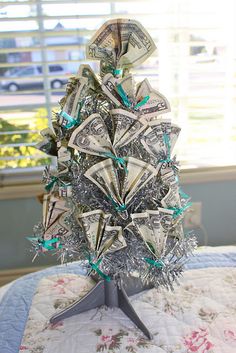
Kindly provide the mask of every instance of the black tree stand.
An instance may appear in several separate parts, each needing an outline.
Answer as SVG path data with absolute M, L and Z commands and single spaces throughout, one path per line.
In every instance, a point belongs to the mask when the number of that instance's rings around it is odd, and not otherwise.
M 124 281 L 120 278 L 116 279 L 112 279 L 111 281 L 101 280 L 82 298 L 72 304 L 65 309 L 51 317 L 50 322 L 53 324 L 59 321 L 92 309 L 105 305 L 109 308 L 113 308 L 115 307 L 120 308 L 139 329 L 144 333 L 147 338 L 151 340 L 153 336 L 141 320 L 135 311 L 130 302 L 128 296 L 136 294 L 146 289 L 152 288 L 150 285 L 144 286 L 137 278 L 132 277 Z

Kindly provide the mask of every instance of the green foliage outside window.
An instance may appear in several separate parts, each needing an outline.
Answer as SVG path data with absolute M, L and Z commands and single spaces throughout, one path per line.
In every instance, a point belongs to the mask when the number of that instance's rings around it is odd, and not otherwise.
M 6 133 L 0 135 L 0 145 L 7 145 L 0 148 L 0 168 L 25 168 L 39 166 L 51 163 L 50 162 L 50 158 L 45 154 L 38 150 L 33 146 L 27 146 L 27 144 L 33 144 L 37 142 L 41 139 L 39 133 L 42 129 L 48 127 L 48 121 L 46 112 L 47 111 L 43 108 L 36 110 L 34 117 L 31 121 L 22 123 L 17 123 L 17 120 L 13 121 L 8 121 L 0 117 L 0 131 Z M 15 146 L 12 144 L 23 144 L 21 145 Z M 16 131 L 16 133 L 12 134 L 10 133 Z

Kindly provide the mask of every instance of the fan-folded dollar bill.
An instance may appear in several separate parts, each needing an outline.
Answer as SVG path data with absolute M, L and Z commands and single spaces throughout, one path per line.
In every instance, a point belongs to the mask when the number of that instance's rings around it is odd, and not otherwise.
M 53 156 L 57 156 L 57 152 L 56 137 L 54 133 L 50 128 L 45 128 L 47 129 L 43 129 L 40 133 L 43 138 L 43 140 L 39 142 L 35 145 L 35 147 L 43 152 Z
M 106 214 L 101 210 L 95 210 L 89 212 L 83 213 L 78 215 L 78 220 L 82 227 L 88 240 L 89 245 L 91 249 L 95 252 L 97 258 L 107 253 L 114 252 L 123 248 L 127 246 L 120 226 L 109 226 L 108 224 L 111 214 Z
M 85 176 L 98 186 L 107 197 L 112 199 L 117 206 L 126 205 L 130 202 L 134 195 L 150 181 L 153 177 L 157 175 L 158 170 L 151 165 L 145 162 L 135 158 L 131 157 L 126 157 L 127 165 L 127 172 L 124 177 L 123 181 L 119 182 L 117 173 L 114 167 L 111 159 L 107 159 L 94 165 L 86 171 Z
M 87 88 L 92 90 L 98 93 L 101 89 L 101 86 L 99 81 L 96 75 L 92 69 L 89 65 L 83 64 L 84 65 L 80 65 L 78 73 L 79 78 L 80 77 L 82 77 L 87 79 Z
M 94 113 L 87 118 L 79 127 L 74 130 L 69 141 L 68 146 L 72 147 L 79 151 L 91 154 L 100 156 L 104 153 L 113 152 L 112 146 L 106 125 L 104 121 L 100 115 L 96 113 Z
M 114 69 L 119 68 L 129 68 L 137 66 L 143 62 L 152 54 L 156 47 L 150 36 L 141 24 L 134 20 L 126 19 L 114 19 L 106 22 L 95 34 L 88 43 L 86 49 L 86 55 L 88 59 L 95 59 L 99 60 L 104 59 L 110 62 Z
M 171 109 L 168 100 L 161 94 L 152 88 L 148 80 L 144 79 L 137 87 L 136 94 L 136 98 L 137 102 L 141 102 L 144 97 L 149 97 L 149 98 L 146 103 L 140 106 L 139 111 L 140 111 L 142 115 L 149 119 L 164 113 L 170 112 Z
M 142 213 L 131 214 L 132 222 L 147 245 L 148 248 L 151 252 L 157 259 L 161 259 L 164 255 L 165 249 L 168 233 L 172 223 L 173 219 L 173 212 L 174 211 L 162 208 L 158 208 L 157 210 L 146 210 L 146 212 Z
M 77 118 L 78 117 L 79 105 L 85 94 L 87 90 L 88 80 L 86 77 L 75 77 L 74 80 L 75 82 L 72 90 L 69 95 L 68 94 L 64 100 L 63 99 L 63 104 L 61 103 L 64 112 L 66 113 L 73 118 Z
M 46 242 L 46 240 L 50 240 L 54 238 L 58 238 L 59 239 L 61 238 L 70 236 L 72 233 L 70 228 L 66 223 L 65 219 L 69 216 L 70 212 L 64 212 L 59 218 L 48 227 L 44 234 L 43 238 Z
M 167 193 L 161 201 L 162 206 L 165 207 L 171 207 L 180 208 L 181 206 L 181 202 L 179 192 L 179 188 L 178 181 L 176 177 L 176 176 L 172 170 L 169 171 L 169 172 L 162 176 L 162 182 L 166 185 L 168 185 L 169 189 Z
M 114 148 L 122 147 L 123 146 L 129 143 L 134 139 L 143 131 L 146 129 L 147 125 L 146 121 L 143 119 L 138 119 L 138 117 L 134 114 L 125 110 L 121 109 L 114 109 L 109 112 L 114 120 L 115 126 L 115 130 L 113 144 Z
M 43 224 L 45 229 L 46 229 L 51 225 L 64 213 L 70 210 L 70 209 L 67 205 L 67 204 L 66 200 L 59 198 L 56 197 L 50 194 L 46 194 L 44 195 L 43 204 Z
M 68 82 L 66 90 L 66 96 L 61 99 L 60 104 L 64 112 L 73 118 L 78 118 L 80 111 L 81 107 L 81 103 L 85 96 L 89 94 L 89 90 L 91 90 L 98 93 L 102 89 L 99 81 L 95 74 L 89 65 L 80 65 L 79 71 L 76 76 L 71 77 Z M 61 120 L 60 125 L 66 125 L 67 121 L 63 122 L 63 117 L 60 117 Z
M 142 137 L 141 142 L 146 150 L 151 154 L 158 160 L 164 160 L 171 157 L 170 156 L 179 135 L 181 129 L 176 125 L 170 123 L 172 122 L 168 119 L 161 119 L 163 120 L 157 119 L 159 120 L 150 121 L 148 124 L 149 126 Z
M 107 159 L 103 161 L 96 164 L 88 169 L 84 175 L 95 184 L 96 184 L 101 191 L 107 196 L 112 198 L 115 202 L 117 204 L 122 205 L 123 203 L 120 194 L 120 190 L 119 181 L 116 169 L 114 167 L 113 163 L 111 159 Z
M 115 78 L 110 72 L 104 76 L 102 83 L 102 89 L 105 93 L 117 107 L 124 105 L 133 110 L 139 111 L 139 116 L 140 114 L 148 120 L 152 119 L 161 114 L 166 113 L 170 111 L 170 105 L 167 99 L 161 94 L 152 88 L 150 84 L 147 79 L 138 84 L 136 89 L 131 75 L 128 75 L 120 79 Z
M 122 147 L 130 142 L 135 138 L 146 128 L 146 124 L 145 120 L 141 119 L 138 120 L 136 116 L 132 113 L 122 109 L 112 109 L 110 112 L 115 124 L 114 140 L 112 144 L 106 125 L 100 115 L 95 113 L 90 116 L 78 127 L 72 133 L 68 146 L 72 147 L 79 151 L 94 155 L 107 157 L 107 153 L 111 153 L 116 157 L 116 148 Z

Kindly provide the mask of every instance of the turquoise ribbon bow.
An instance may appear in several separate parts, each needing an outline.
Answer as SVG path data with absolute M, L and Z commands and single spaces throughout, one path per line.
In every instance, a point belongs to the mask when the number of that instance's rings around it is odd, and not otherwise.
M 126 175 L 128 172 L 128 170 L 126 166 L 126 160 L 125 162 L 124 158 L 115 156 L 113 153 L 109 152 L 105 152 L 104 154 L 103 152 L 103 155 L 108 157 L 114 160 L 117 165 L 123 167 L 123 170 L 124 168 Z
M 188 202 L 184 207 L 180 208 L 174 207 L 170 207 L 167 209 L 172 210 L 174 211 L 173 217 L 176 218 L 184 213 L 185 210 L 189 208 L 192 204 L 192 202 Z
M 102 260 L 101 257 L 95 264 L 92 260 L 90 255 L 86 256 L 88 260 L 90 267 L 91 265 L 92 270 L 93 270 L 98 273 L 99 277 L 100 276 L 107 281 L 110 282 L 111 278 L 107 275 L 102 272 L 99 268 L 99 266 Z
M 161 260 L 157 261 L 154 260 L 150 258 L 144 258 L 144 260 L 151 266 L 149 267 L 154 267 L 154 266 L 160 269 L 162 269 L 164 265 L 164 264 Z
M 36 237 L 25 237 L 32 242 L 38 242 L 37 246 L 42 246 L 44 248 L 48 250 L 56 250 L 54 249 L 56 248 L 51 245 L 60 241 L 60 239 L 58 238 L 53 238 L 49 240 L 44 240 L 40 238 Z M 59 244 L 58 248 L 62 248 L 62 246 L 63 245 Z
M 65 127 L 67 129 L 68 129 L 80 123 L 80 120 L 75 119 L 65 112 L 61 110 L 59 113 L 59 115 L 63 117 L 65 120 L 66 118 L 67 124 L 62 127 Z M 80 114 L 80 109 L 79 112 Z
M 131 103 L 121 84 L 119 84 L 115 87 L 117 87 L 117 90 L 119 94 L 122 99 L 123 102 L 125 106 L 129 108 L 131 105 Z
M 114 69 L 113 72 L 114 75 L 122 75 L 123 71 L 123 69 Z
M 167 134 L 163 134 L 163 139 L 166 146 L 167 153 L 167 157 L 166 158 L 159 161 L 161 163 L 172 163 L 171 167 L 175 170 L 179 170 L 178 169 L 174 164 L 172 159 L 171 158 L 171 148 L 170 139 L 168 135 Z
M 166 146 L 167 152 L 167 157 L 168 161 L 170 159 L 171 149 L 170 140 L 169 135 L 165 134 L 163 134 L 163 139 Z
M 81 122 L 80 116 L 81 110 L 84 104 L 85 100 L 84 98 L 83 100 L 79 101 L 78 106 L 79 104 L 79 107 L 77 117 L 77 124 L 80 124 Z
M 133 105 L 132 104 L 129 99 L 123 88 L 121 84 L 118 84 L 117 86 L 117 90 L 125 106 L 129 108 Z M 149 94 L 148 96 L 146 96 L 132 108 L 137 109 L 147 103 L 147 102 L 150 98 Z
M 109 200 L 111 200 L 112 203 L 116 211 L 121 212 L 125 211 L 126 209 L 126 205 L 124 204 L 121 205 L 116 202 L 111 196 L 107 196 Z
M 147 102 L 150 98 L 149 94 L 148 96 L 146 96 L 139 102 L 134 106 L 134 109 L 136 109 L 146 104 Z
M 58 177 L 53 176 L 52 175 L 51 180 L 45 187 L 45 190 L 48 191 L 50 191 L 54 185 L 58 180 Z
M 66 183 L 61 181 L 58 177 L 54 176 L 53 177 L 52 175 L 51 180 L 45 187 L 45 189 L 48 193 L 52 188 L 53 186 L 56 182 L 60 182 L 63 186 L 68 186 L 72 184 L 70 183 Z

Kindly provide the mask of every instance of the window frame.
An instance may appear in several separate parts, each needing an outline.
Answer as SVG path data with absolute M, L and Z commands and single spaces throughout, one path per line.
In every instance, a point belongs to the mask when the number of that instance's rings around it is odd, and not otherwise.
M 43 187 L 40 183 L 43 167 L 31 167 L 33 168 L 19 169 L 12 169 L 0 170 L 0 198 L 11 198 L 11 195 L 17 197 L 18 191 L 14 193 L 13 190 L 19 190 L 19 194 L 23 197 L 30 197 L 26 195 L 29 195 L 35 196 L 39 190 L 43 190 Z M 52 1 L 44 1 L 38 0 L 36 1 L 24 1 L 18 2 L 6 1 L 2 3 L 3 6 L 12 5 L 28 5 L 32 4 L 36 5 L 38 14 L 35 18 L 39 26 L 37 31 L 32 30 L 32 37 L 36 31 L 37 33 L 37 37 L 40 42 L 43 49 L 42 52 L 42 71 L 48 88 L 45 93 L 45 108 L 50 112 L 50 107 L 51 107 L 49 95 L 50 79 L 50 66 L 61 66 L 60 62 L 56 62 L 50 63 L 50 61 L 44 60 L 45 53 L 47 49 L 45 43 L 45 39 L 57 31 L 55 30 L 51 34 L 47 32 L 41 34 L 40 25 L 43 29 L 44 14 L 42 12 L 42 5 L 50 4 L 56 4 Z M 236 180 L 236 166 L 220 166 L 218 167 L 208 167 L 204 168 L 200 167 L 192 168 L 185 168 L 181 169 L 181 181 L 186 184 L 225 180 Z M 97 3 L 103 2 L 112 4 L 111 5 L 111 14 L 104 16 L 112 18 L 119 16 L 112 12 L 112 6 L 115 6 L 114 1 L 110 0 L 92 0 Z M 185 34 L 184 30 L 180 33 L 183 37 L 183 46 L 187 43 L 188 39 L 185 38 Z M 81 38 L 89 31 L 87 30 L 81 30 L 80 33 Z M 192 46 L 203 44 L 199 41 L 195 42 L 193 40 Z M 58 0 L 58 3 L 65 4 L 66 0 Z M 117 2 L 125 3 L 125 0 L 118 0 Z M 77 33 L 77 30 L 71 30 L 71 33 Z M 86 0 L 81 0 L 80 3 L 86 3 Z M 78 44 L 77 47 L 83 46 L 85 44 Z M 3 37 L 8 35 L 6 31 L 3 36 Z M 133 0 L 127 0 L 130 2 L 136 2 Z M 16 30 L 16 35 L 20 35 Z M 190 43 L 187 48 L 191 48 Z M 19 50 L 24 50 L 24 48 L 19 48 Z M 37 65 L 39 64 L 33 63 L 31 65 Z M 185 100 L 184 95 L 181 99 Z M 73 3 L 73 1 L 69 1 L 69 3 Z M 90 29 L 89 33 L 93 31 Z M 90 15 L 96 17 L 95 15 Z
M 42 182 L 42 175 L 44 167 L 37 167 L 33 168 L 26 168 L 23 170 L 3 170 L 0 174 L 0 200 L 16 199 L 23 198 L 29 198 L 36 197 L 45 192 L 44 188 L 44 184 Z M 180 183 L 184 185 L 189 184 L 199 184 L 213 182 L 225 181 L 229 181 L 236 180 L 236 166 L 232 165 L 232 166 L 200 168 L 199 167 L 193 168 L 180 169 Z

